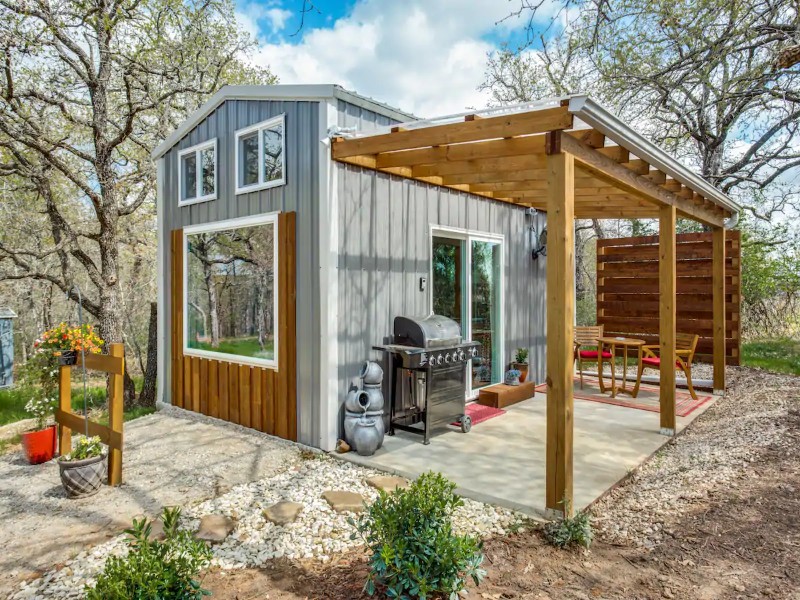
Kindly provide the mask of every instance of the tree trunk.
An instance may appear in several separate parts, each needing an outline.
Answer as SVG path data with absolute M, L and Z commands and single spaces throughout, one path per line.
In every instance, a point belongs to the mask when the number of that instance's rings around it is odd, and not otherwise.
M 210 262 L 203 261 L 204 278 L 207 290 L 209 305 L 209 309 L 211 324 L 211 344 L 212 348 L 219 348 L 220 335 L 219 314 L 217 292 L 213 275 L 213 266 Z
M 158 339 L 157 338 L 157 302 L 150 302 L 150 310 L 147 351 L 147 362 L 144 374 L 144 381 L 142 390 L 139 397 L 139 405 L 150 407 L 154 407 L 156 402 L 157 366 Z

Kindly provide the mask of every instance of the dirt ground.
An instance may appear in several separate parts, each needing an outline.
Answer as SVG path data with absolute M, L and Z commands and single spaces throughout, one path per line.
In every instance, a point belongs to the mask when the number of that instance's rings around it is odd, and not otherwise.
M 701 499 L 688 502 L 659 525 L 670 534 L 655 546 L 608 542 L 601 534 L 588 553 L 579 550 L 559 551 L 547 545 L 537 530 L 488 541 L 485 547 L 487 576 L 479 587 L 471 588 L 467 598 L 494 600 L 539 598 L 592 599 L 598 598 L 645 599 L 665 598 L 702 600 L 752 598 L 800 599 L 800 377 L 772 376 L 748 368 L 732 371 L 730 391 L 727 397 L 697 420 L 700 429 L 723 431 L 735 421 L 758 415 L 758 411 L 778 408 L 779 417 L 752 421 L 779 433 L 752 458 L 741 462 L 734 479 L 708 489 Z M 268 569 L 208 573 L 203 584 L 213 591 L 213 598 L 289 600 L 311 599 L 356 600 L 369 597 L 361 592 L 367 572 L 363 553 L 325 566 L 278 561 Z M 642 484 L 634 477 L 614 493 L 620 498 L 635 493 Z M 683 436 L 696 435 L 694 424 Z M 695 477 L 704 477 L 700 469 Z

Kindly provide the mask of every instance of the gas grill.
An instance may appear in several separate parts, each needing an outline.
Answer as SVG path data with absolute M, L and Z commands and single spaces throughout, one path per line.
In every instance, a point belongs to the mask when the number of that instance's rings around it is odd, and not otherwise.
M 393 343 L 372 347 L 387 353 L 389 361 L 390 384 L 390 417 L 389 434 L 393 435 L 396 429 L 423 435 L 425 444 L 429 443 L 432 431 L 455 422 L 459 423 L 463 432 L 469 432 L 472 420 L 465 413 L 465 407 L 467 388 L 468 364 L 476 354 L 479 343 L 462 340 L 459 323 L 440 315 L 431 315 L 423 318 L 395 317 Z

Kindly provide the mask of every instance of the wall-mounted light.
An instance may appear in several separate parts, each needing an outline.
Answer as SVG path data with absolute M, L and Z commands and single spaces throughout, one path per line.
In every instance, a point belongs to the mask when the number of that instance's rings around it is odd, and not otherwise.
M 525 215 L 530 219 L 530 223 L 528 227 L 532 245 L 531 257 L 533 260 L 537 260 L 539 256 L 546 256 L 547 246 L 547 230 L 543 224 L 541 232 L 537 232 L 535 218 L 538 212 L 535 208 L 529 208 Z

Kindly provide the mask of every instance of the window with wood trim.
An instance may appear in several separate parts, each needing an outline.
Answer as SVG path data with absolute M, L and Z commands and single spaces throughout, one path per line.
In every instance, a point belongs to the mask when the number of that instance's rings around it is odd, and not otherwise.
M 229 220 L 206 225 L 187 227 L 184 231 L 184 354 L 265 367 L 277 368 L 278 336 L 278 275 L 277 214 Z
M 216 162 L 217 152 L 217 140 L 213 139 L 183 150 L 178 153 L 178 175 L 179 205 L 183 205 L 214 200 L 217 195 L 217 166 Z
M 285 184 L 285 115 L 281 115 L 236 132 L 236 158 L 235 162 L 236 180 L 236 194 L 242 194 Z

